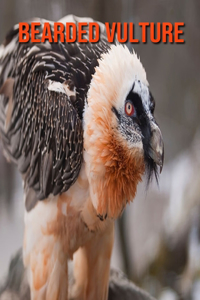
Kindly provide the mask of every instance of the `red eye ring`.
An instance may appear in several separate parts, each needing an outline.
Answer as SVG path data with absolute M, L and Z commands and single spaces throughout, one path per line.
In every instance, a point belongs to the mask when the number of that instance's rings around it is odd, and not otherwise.
M 127 101 L 125 104 L 125 112 L 127 116 L 133 116 L 135 113 L 135 109 L 133 105 L 130 101 Z

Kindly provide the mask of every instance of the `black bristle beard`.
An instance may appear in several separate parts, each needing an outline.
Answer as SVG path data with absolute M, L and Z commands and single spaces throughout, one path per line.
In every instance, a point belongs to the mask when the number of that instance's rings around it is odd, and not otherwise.
M 142 138 L 144 152 L 145 170 L 145 171 L 147 178 L 147 188 L 148 188 L 150 183 L 151 183 L 154 176 L 158 185 L 158 169 L 157 165 L 153 159 L 151 158 L 149 154 L 150 152 L 151 144 L 150 146 L 151 134 L 150 125 L 148 120 L 144 120 L 147 121 L 143 123 L 146 124 L 142 126 L 142 128 L 143 140 Z
M 154 177 L 155 175 L 156 182 L 158 186 L 158 178 L 159 174 L 158 173 L 158 169 L 157 165 L 154 161 L 148 154 L 144 154 L 145 164 L 145 172 L 147 179 L 147 187 L 148 189 L 150 182 L 151 184 L 152 180 Z

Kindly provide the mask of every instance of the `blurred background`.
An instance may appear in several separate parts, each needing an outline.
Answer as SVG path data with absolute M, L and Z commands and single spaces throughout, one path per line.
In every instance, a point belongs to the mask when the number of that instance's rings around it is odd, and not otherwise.
M 0 38 L 2 42 L 7 31 L 16 23 L 35 17 L 41 17 L 55 21 L 68 14 L 74 14 L 82 17 L 87 16 L 103 22 L 164 22 L 185 22 L 184 33 L 185 44 L 153 44 L 148 40 L 147 44 L 130 45 L 139 55 L 146 70 L 152 93 L 156 101 L 155 115 L 162 131 L 165 144 L 165 163 L 158 187 L 154 181 L 147 191 L 145 182 L 139 186 L 137 196 L 133 203 L 126 209 L 122 217 L 117 223 L 116 237 L 112 261 L 112 265 L 123 270 L 128 277 L 160 300 L 168 300 L 187 299 L 196 300 L 200 299 L 200 113 L 200 17 L 200 0 L 153 0 L 149 1 L 141 0 L 89 0 L 85 1 L 73 0 L 0 0 Z M 22 244 L 23 234 L 23 201 L 21 179 L 14 166 L 7 164 L 0 150 L 0 282 L 4 279 L 11 257 Z M 140 36 L 139 27 L 136 25 L 136 38 Z

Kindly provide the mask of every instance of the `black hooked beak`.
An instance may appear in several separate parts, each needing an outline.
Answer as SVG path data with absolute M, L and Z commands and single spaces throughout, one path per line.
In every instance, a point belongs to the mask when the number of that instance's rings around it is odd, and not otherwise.
M 164 159 L 164 145 L 162 136 L 161 132 L 159 128 L 155 123 L 151 121 L 151 134 L 150 146 L 149 155 L 158 166 L 160 166 L 160 174 L 162 171 Z

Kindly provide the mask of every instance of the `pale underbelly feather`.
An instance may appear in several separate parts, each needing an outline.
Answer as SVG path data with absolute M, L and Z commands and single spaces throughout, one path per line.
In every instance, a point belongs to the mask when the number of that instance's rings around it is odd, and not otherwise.
M 95 230 L 103 230 L 110 221 L 108 220 L 101 222 L 97 216 L 92 204 L 89 193 L 89 186 L 85 171 L 85 165 L 83 165 L 78 178 L 74 185 L 66 192 L 58 196 L 54 196 L 50 195 L 45 201 L 38 201 L 37 205 L 29 212 L 25 212 L 25 224 L 24 247 L 24 255 L 25 265 L 31 251 L 35 248 L 42 249 L 52 247 L 55 243 L 59 243 L 64 253 L 71 258 L 73 254 L 79 247 L 84 245 L 94 234 Z

